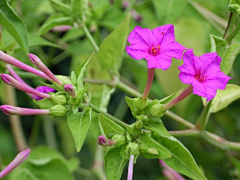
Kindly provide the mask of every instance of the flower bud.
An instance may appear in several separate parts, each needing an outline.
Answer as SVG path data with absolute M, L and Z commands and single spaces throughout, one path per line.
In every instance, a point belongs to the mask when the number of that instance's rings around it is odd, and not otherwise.
M 52 116 L 65 116 L 67 114 L 67 110 L 65 106 L 61 105 L 56 105 L 54 106 L 49 109 L 50 111 L 49 115 L 50 114 Z
M 102 135 L 98 137 L 98 144 L 102 146 L 111 146 L 116 144 L 115 140 L 110 140 L 105 137 Z
M 166 110 L 163 110 L 163 107 L 165 107 L 161 104 L 156 104 L 152 106 L 150 110 L 150 112 L 151 116 L 156 117 L 161 117 L 165 114 Z
M 138 97 L 140 98 L 136 98 L 134 103 L 135 103 L 136 108 L 140 111 L 142 111 L 148 104 L 148 102 L 147 98 Z
M 159 155 L 159 153 L 155 148 L 149 147 L 151 148 L 148 148 L 146 152 L 150 155 L 157 155 L 155 156 Z
M 135 125 L 136 129 L 142 129 L 143 126 L 143 122 L 140 120 L 138 120 Z
M 71 84 L 65 84 L 64 87 L 64 91 L 65 91 L 70 95 L 73 97 L 77 96 L 76 95 L 74 88 L 75 87 Z
M 137 118 L 137 119 L 145 122 L 148 121 L 149 117 L 148 119 L 148 115 L 142 114 L 135 117 Z
M 55 104 L 59 104 L 63 105 L 66 104 L 66 100 L 67 101 L 65 96 L 61 94 L 54 93 L 50 93 L 50 100 Z
M 125 136 L 124 135 L 116 134 L 112 137 L 112 141 L 113 140 L 116 142 L 115 145 L 120 146 L 124 144 L 125 144 L 126 140 Z
M 140 154 L 139 149 L 139 145 L 138 144 L 134 142 L 130 142 L 127 146 L 125 151 L 127 151 L 124 153 L 128 154 L 129 153 L 133 155 L 139 155 Z

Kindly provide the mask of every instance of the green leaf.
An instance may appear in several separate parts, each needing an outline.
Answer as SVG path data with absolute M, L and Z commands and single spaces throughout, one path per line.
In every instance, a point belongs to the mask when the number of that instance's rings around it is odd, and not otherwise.
M 229 74 L 229 73 L 236 58 L 236 57 L 240 52 L 240 44 L 236 44 L 235 43 L 231 44 L 229 48 L 227 50 L 223 57 L 220 67 L 223 73 L 227 74 L 225 75 Z
M 87 10 L 88 4 L 88 0 L 71 0 L 71 4 L 72 12 L 75 17 L 80 18 L 83 20 L 85 20 L 85 15 Z
M 77 77 L 77 85 L 78 89 L 83 87 L 83 78 L 85 74 L 85 72 L 87 68 L 87 65 L 88 67 L 90 61 L 93 56 L 94 53 L 92 53 L 90 57 L 75 70 L 75 73 Z
M 171 136 L 167 130 L 166 129 L 162 122 L 160 123 L 149 122 L 145 122 L 144 124 L 144 128 L 151 131 L 156 133 L 160 135 L 169 136 L 169 137 Z
M 119 125 L 114 122 L 107 117 L 102 114 L 99 114 L 98 117 L 101 124 L 104 132 L 106 136 L 106 137 L 110 139 L 113 135 L 118 134 L 125 134 L 125 132 L 124 128 L 123 128 Z
M 179 94 L 180 96 L 181 91 L 182 92 L 184 91 L 181 89 L 168 96 L 164 98 L 159 100 L 158 102 L 162 104 L 165 104 L 176 98 Z
M 135 105 L 135 99 L 134 98 L 130 98 L 126 96 L 125 99 L 128 106 L 129 106 L 133 116 L 134 117 L 136 118 L 136 114 L 138 110 L 137 109 Z
M 73 26 L 74 22 L 72 18 L 70 17 L 62 17 L 62 15 L 60 14 L 55 14 L 53 15 L 44 22 L 44 23 L 39 29 L 37 33 L 39 35 L 41 35 L 53 28 L 57 26 L 64 25 L 68 25 Z
M 240 14 L 240 4 L 239 0 L 230 0 L 229 7 L 229 11 L 231 11 L 231 12 Z
M 213 100 L 211 105 L 210 110 L 211 113 L 215 113 L 225 108 L 234 101 L 240 98 L 240 86 L 233 84 L 227 84 L 225 90 L 218 90 L 216 95 Z
M 28 54 L 29 51 L 28 46 L 27 30 L 23 22 L 13 9 L 9 4 L 7 0 L 1 0 L 0 3 L 0 24 L 6 28 L 8 32 L 12 35 L 24 52 L 26 54 Z
M 121 176 L 126 163 L 127 163 L 127 159 L 123 158 L 120 154 L 121 149 L 120 147 L 118 148 L 112 148 L 108 150 L 105 156 L 105 172 L 108 180 L 120 180 Z
M 18 168 L 11 173 L 9 177 L 10 180 L 57 180 L 61 179 L 74 180 L 74 178 L 71 173 L 68 167 L 68 163 L 66 159 L 58 152 L 52 149 L 45 147 L 39 146 L 41 147 L 36 147 L 32 149 L 29 156 L 25 162 L 21 164 Z
M 217 53 L 220 57 L 224 57 L 223 56 L 228 47 L 227 41 L 224 39 L 220 37 L 218 37 L 214 35 L 210 34 L 211 50 L 211 52 L 217 52 Z
M 187 1 L 188 0 L 167 0 L 169 1 L 163 0 L 153 0 L 153 4 L 158 17 L 158 18 L 162 24 L 171 23 L 175 22 L 176 20 L 181 14 L 185 8 Z
M 56 0 L 50 0 L 55 8 L 66 16 L 69 16 L 71 13 L 71 7 L 70 6 L 66 4 L 61 2 L 62 1 Z
M 87 108 L 89 107 L 83 109 L 83 112 L 79 112 L 75 114 L 71 113 L 68 115 L 67 116 L 67 122 L 74 139 L 76 147 L 77 152 L 79 152 L 80 151 L 82 146 L 84 142 L 91 122 L 91 108 Z
M 148 159 L 153 158 L 157 158 L 162 159 L 169 158 L 171 157 L 171 153 L 164 147 L 152 138 L 151 138 L 149 134 L 145 133 L 140 137 L 140 143 L 139 141 L 140 146 L 140 150 L 141 154 L 143 157 Z M 153 155 L 148 153 L 147 151 L 149 148 L 153 148 L 157 150 L 158 151 L 158 155 Z M 141 146 L 145 148 L 143 149 L 141 149 Z
M 129 27 L 131 14 L 129 13 L 121 24 L 103 40 L 100 46 L 98 54 L 98 59 L 100 63 L 102 68 L 104 69 L 113 70 L 116 74 L 120 68 L 122 62 L 122 58 L 123 52 L 125 48 L 128 34 Z
M 168 137 L 164 136 L 160 136 L 158 135 L 153 137 L 156 141 L 167 149 L 171 152 L 172 157 L 171 157 L 167 159 L 163 159 L 164 162 L 169 166 L 180 173 L 185 175 L 195 180 L 207 180 L 202 173 L 191 154 L 188 150 L 182 143 L 172 136 Z
M 37 105 L 42 109 L 49 109 L 54 106 L 54 105 L 51 100 L 47 99 L 38 100 L 38 101 L 34 99 L 33 98 L 33 102 Z

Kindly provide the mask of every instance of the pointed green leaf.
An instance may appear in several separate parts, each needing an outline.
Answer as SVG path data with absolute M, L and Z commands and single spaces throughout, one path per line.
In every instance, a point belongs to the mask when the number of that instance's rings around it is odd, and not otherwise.
M 182 143 L 172 136 L 169 137 L 163 136 L 156 135 L 158 136 L 154 136 L 154 139 L 163 146 L 171 152 L 172 157 L 171 157 L 167 159 L 163 159 L 164 162 L 169 166 L 180 173 L 185 175 L 195 180 L 207 180 L 202 173 L 191 154 L 188 150 Z
M 215 113 L 223 109 L 233 102 L 234 101 L 240 98 L 240 86 L 233 84 L 227 84 L 225 90 L 218 90 L 216 95 L 213 100 L 211 105 L 210 110 L 211 113 Z
M 222 59 L 220 67 L 223 73 L 227 74 L 225 75 L 229 74 L 229 73 L 236 58 L 236 57 L 240 52 L 240 44 L 233 44 L 235 43 L 231 44 L 230 46 L 225 53 Z
M 152 138 L 151 138 L 149 134 L 145 133 L 140 137 L 140 149 L 141 155 L 145 158 L 149 159 L 151 158 L 155 158 L 164 159 L 169 158 L 171 157 L 171 153 L 164 147 Z M 149 148 L 153 148 L 158 151 L 158 156 L 157 154 L 155 155 L 152 154 L 147 152 L 148 149 L 149 151 Z M 145 147 L 143 151 L 141 148 L 141 146 Z
M 27 30 L 23 22 L 13 9 L 9 4 L 7 0 L 1 0 L 0 3 L 0 24 L 6 28 L 8 32 L 12 35 L 24 52 L 26 54 L 28 54 L 29 48 L 28 50 L 28 45 Z
M 123 158 L 120 154 L 121 149 L 120 147 L 118 148 L 112 148 L 108 150 L 105 156 L 105 172 L 108 180 L 120 180 L 121 176 L 126 163 L 127 163 L 127 159 Z
M 91 122 L 91 108 L 85 108 L 84 107 L 83 112 L 79 112 L 75 114 L 74 113 L 70 113 L 67 117 L 67 122 L 74 139 L 76 147 L 77 152 L 79 152 L 80 151 L 82 146 L 84 142 Z
M 223 56 L 225 52 L 228 47 L 227 41 L 224 39 L 220 37 L 218 37 L 214 35 L 210 34 L 211 50 L 211 52 L 217 52 L 217 53 L 220 57 L 224 57 Z
M 171 136 L 169 133 L 166 129 L 163 123 L 162 122 L 160 123 L 149 122 L 145 122 L 144 124 L 144 128 L 151 131 L 156 133 L 159 134 L 166 136 Z
M 47 19 L 44 23 L 39 29 L 37 33 L 39 35 L 41 35 L 45 33 L 51 29 L 57 26 L 64 25 L 68 25 L 73 26 L 74 22 L 72 18 L 70 17 L 62 17 L 62 15 L 60 14 L 55 14 L 53 15 Z
M 123 52 L 126 46 L 126 42 L 128 34 L 129 27 L 131 15 L 131 13 L 129 13 L 121 24 L 103 40 L 100 46 L 98 54 L 98 59 L 100 63 L 102 68 L 105 69 L 114 70 L 114 72 L 118 72 L 121 66 Z
M 187 1 L 188 0 L 168 0 L 170 1 L 162 0 L 153 0 L 153 4 L 158 17 L 158 18 L 162 24 L 167 23 L 172 23 L 176 21 L 176 20 L 181 14 L 185 8 Z
M 92 53 L 90 57 L 75 70 L 75 73 L 77 77 L 77 85 L 78 89 L 82 88 L 83 86 L 83 78 L 85 74 L 87 67 L 88 66 L 90 61 L 93 56 L 94 53 Z
M 120 126 L 111 120 L 107 117 L 102 114 L 99 114 L 98 117 L 101 124 L 104 132 L 107 137 L 108 138 L 110 139 L 113 135 L 118 134 L 125 134 L 125 130 Z
M 72 14 L 75 16 L 73 17 L 80 18 L 84 21 L 85 20 L 85 16 L 87 12 L 88 4 L 88 0 L 71 0 L 71 4 Z
M 128 106 L 129 106 L 133 116 L 134 117 L 136 118 L 136 114 L 138 110 L 137 109 L 134 102 L 135 102 L 134 98 L 130 98 L 126 96 L 125 99 Z
M 49 109 L 54 106 L 54 105 L 51 100 L 44 98 L 46 99 L 38 100 L 38 101 L 34 99 L 33 98 L 33 102 L 37 105 L 42 109 Z
M 165 104 L 176 98 L 179 94 L 180 96 L 180 93 L 184 90 L 181 89 L 168 96 L 158 101 L 159 103 L 164 104 Z
M 69 16 L 71 13 L 71 7 L 70 6 L 66 4 L 61 2 L 62 1 L 56 0 L 50 0 L 55 8 L 62 13 L 67 16 Z

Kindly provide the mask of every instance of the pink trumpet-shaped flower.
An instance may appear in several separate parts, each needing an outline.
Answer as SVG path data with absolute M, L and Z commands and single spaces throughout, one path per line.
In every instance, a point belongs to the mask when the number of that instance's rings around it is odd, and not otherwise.
M 164 70 L 166 70 L 170 67 L 172 58 L 181 59 L 182 59 L 182 56 L 183 52 L 186 48 L 177 42 L 175 41 L 174 30 L 174 26 L 169 24 L 170 25 L 165 25 L 152 29 L 154 30 L 146 29 L 142 28 L 138 26 L 134 28 L 134 29 L 130 34 L 128 38 L 130 45 L 131 46 L 127 46 L 126 50 L 129 55 L 133 58 L 138 60 L 143 59 L 143 58 L 147 60 L 148 64 L 148 68 L 156 68 Z
M 9 105 L 2 105 L 1 107 L 0 105 L 0 109 L 7 115 L 33 115 L 48 114 L 50 113 L 50 111 L 45 109 L 35 109 L 25 108 L 17 107 Z
M 39 96 L 43 98 L 45 98 L 49 99 L 50 97 L 51 96 L 45 93 L 40 92 L 27 85 L 24 84 L 18 81 L 9 75 L 7 74 L 1 74 L 1 76 L 0 74 L 1 78 L 5 83 L 10 85 L 16 88 L 25 92 Z
M 47 94 L 49 92 L 53 92 L 56 90 L 47 86 L 39 86 L 34 89 L 36 90 L 43 93 Z M 38 101 L 44 98 L 41 97 L 36 95 L 32 95 L 32 98 L 37 100 Z
M 28 54 L 29 59 L 30 59 L 35 66 L 36 66 L 43 72 L 52 80 L 57 83 L 57 84 L 62 85 L 62 82 L 57 78 L 55 76 L 43 63 L 36 55 L 32 54 Z
M 110 140 L 105 137 L 102 135 L 98 137 L 98 144 L 102 146 L 111 146 L 115 144 L 116 142 L 114 140 Z
M 163 173 L 165 177 L 169 180 L 185 180 L 180 174 L 171 168 L 165 163 L 161 160 L 159 160 L 160 163 L 163 168 Z
M 0 173 L 0 179 L 7 175 L 8 174 L 13 170 L 27 159 L 31 150 L 30 148 L 28 149 L 27 149 L 19 153 L 8 166 L 3 169 Z
M 51 80 L 45 73 L 25 64 L 11 56 L 7 54 L 0 50 L 0 60 L 1 60 L 6 63 L 10 64 L 17 67 L 29 72 L 30 72 L 44 78 L 48 80 Z
M 228 82 L 232 78 L 224 74 L 220 69 L 221 57 L 218 56 L 217 53 L 206 53 L 199 57 L 195 56 L 192 49 L 188 49 L 184 54 L 183 58 L 184 64 L 179 67 L 180 72 L 179 77 L 182 82 L 186 84 L 191 84 L 193 88 L 193 94 L 194 94 L 207 98 L 207 101 L 209 101 L 215 97 L 217 90 L 217 89 L 224 90 Z

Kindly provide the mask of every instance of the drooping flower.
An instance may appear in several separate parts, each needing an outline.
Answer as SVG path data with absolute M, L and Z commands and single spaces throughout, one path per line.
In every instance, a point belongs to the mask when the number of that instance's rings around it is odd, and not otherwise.
M 53 92 L 56 90 L 47 86 L 39 86 L 34 89 L 36 90 L 43 93 L 48 94 L 48 92 Z M 37 101 L 42 99 L 44 98 L 36 95 L 32 95 L 32 98 L 37 100 Z
M 209 101 L 215 97 L 217 90 L 217 89 L 224 90 L 228 82 L 231 78 L 223 73 L 220 68 L 221 59 L 222 58 L 217 55 L 217 53 L 206 53 L 199 57 L 195 56 L 192 49 L 188 49 L 184 54 L 183 58 L 184 64 L 179 67 L 180 72 L 179 77 L 182 82 L 186 84 L 191 84 L 193 88 L 193 94 L 194 94 L 207 98 L 207 101 Z
M 27 149 L 19 153 L 9 165 L 0 172 L 0 179 L 7 175 L 8 174 L 13 170 L 27 159 L 31 150 L 30 148 Z
M 174 26 L 169 24 L 170 25 L 165 25 L 155 28 L 151 31 L 150 29 L 145 29 L 138 26 L 134 28 L 134 29 L 130 34 L 128 38 L 130 45 L 131 46 L 127 46 L 126 50 L 129 55 L 133 58 L 138 60 L 143 59 L 143 58 L 147 60 L 148 64 L 148 68 L 156 68 L 164 70 L 166 70 L 170 67 L 172 58 L 181 59 L 182 59 L 182 56 L 183 52 L 186 48 L 177 42 L 175 41 L 174 30 Z

